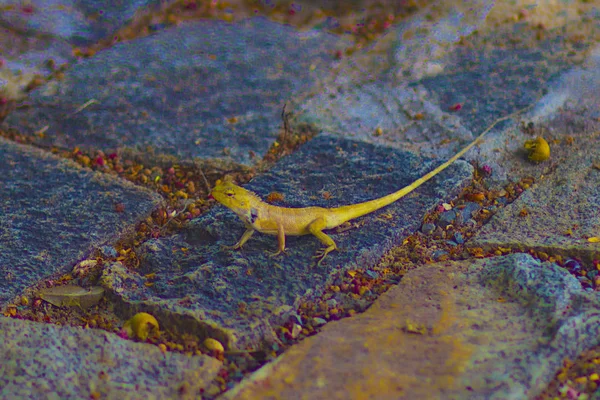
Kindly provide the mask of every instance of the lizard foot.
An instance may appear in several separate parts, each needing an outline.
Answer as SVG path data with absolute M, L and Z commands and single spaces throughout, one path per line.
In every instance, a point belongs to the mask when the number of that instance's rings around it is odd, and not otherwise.
M 283 249 L 285 250 L 277 250 L 276 252 L 266 251 L 267 254 L 272 258 L 272 257 L 276 257 L 282 254 L 286 254 L 287 249 Z
M 324 260 L 327 254 L 324 250 L 320 250 L 318 251 L 317 251 L 315 256 L 313 256 L 313 258 L 318 260 L 317 262 L 317 266 L 320 266 L 322 261 Z

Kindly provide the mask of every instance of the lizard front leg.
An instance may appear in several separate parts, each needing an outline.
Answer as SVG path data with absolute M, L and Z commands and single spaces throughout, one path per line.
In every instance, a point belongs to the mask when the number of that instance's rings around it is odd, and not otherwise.
M 337 246 L 334 240 L 329 236 L 322 231 L 326 227 L 326 222 L 321 216 L 308 226 L 309 232 L 320 240 L 326 247 L 325 249 L 319 250 L 314 258 L 320 258 L 316 265 L 320 265 L 324 258 L 332 251 L 337 250 Z
M 277 230 L 278 246 L 278 250 L 275 252 L 268 252 L 272 258 L 282 253 L 285 253 L 286 249 L 285 248 L 285 234 L 284 230 L 283 225 L 278 225 Z
M 222 246 L 226 249 L 240 249 L 251 237 L 254 233 L 255 229 L 251 227 L 247 227 L 246 230 L 236 244 L 232 246 Z

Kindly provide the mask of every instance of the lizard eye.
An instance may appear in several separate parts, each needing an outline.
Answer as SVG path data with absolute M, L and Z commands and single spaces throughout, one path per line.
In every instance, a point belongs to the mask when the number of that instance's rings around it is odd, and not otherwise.
M 230 197 L 233 197 L 235 193 L 234 192 L 233 190 L 229 190 L 225 191 L 225 194 Z

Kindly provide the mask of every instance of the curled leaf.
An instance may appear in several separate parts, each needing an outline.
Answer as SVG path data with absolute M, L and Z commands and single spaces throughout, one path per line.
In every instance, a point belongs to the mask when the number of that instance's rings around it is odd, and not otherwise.
M 96 286 L 88 288 L 84 288 L 76 285 L 65 285 L 63 286 L 58 286 L 41 290 L 38 294 L 40 298 L 57 307 L 78 307 L 85 309 L 97 304 L 100 301 L 104 294 L 104 290 L 101 286 Z
M 142 312 L 135 315 L 124 324 L 123 329 L 129 337 L 135 337 L 141 340 L 146 340 L 149 336 L 154 337 L 158 337 L 159 333 L 159 325 L 157 320 L 151 315 L 147 313 Z

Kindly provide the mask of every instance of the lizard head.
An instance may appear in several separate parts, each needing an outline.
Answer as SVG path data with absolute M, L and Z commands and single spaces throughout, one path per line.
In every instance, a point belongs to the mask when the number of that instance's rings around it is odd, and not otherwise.
M 260 200 L 258 196 L 252 192 L 241 187 L 235 184 L 230 180 L 220 181 L 219 179 L 209 196 L 233 211 L 240 215 L 246 213 L 256 202 Z

